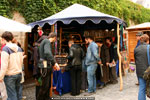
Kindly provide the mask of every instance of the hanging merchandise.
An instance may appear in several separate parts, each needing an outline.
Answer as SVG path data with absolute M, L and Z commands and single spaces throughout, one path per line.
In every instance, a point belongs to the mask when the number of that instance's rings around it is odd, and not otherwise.
M 58 52 L 57 47 L 58 40 L 57 42 L 57 23 L 55 23 L 54 26 L 54 33 L 56 34 L 56 38 L 55 47 L 55 56 Z
M 121 50 L 122 52 L 123 44 L 123 24 L 121 24 L 120 29 L 120 42 Z

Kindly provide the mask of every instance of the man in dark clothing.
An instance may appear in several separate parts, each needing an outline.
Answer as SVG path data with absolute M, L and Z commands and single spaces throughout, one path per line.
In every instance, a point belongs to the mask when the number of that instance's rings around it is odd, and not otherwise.
M 81 79 L 82 65 L 82 60 L 84 56 L 84 53 L 82 49 L 79 45 L 75 44 L 74 43 L 73 41 L 69 41 L 68 44 L 70 49 L 69 50 L 69 54 L 68 59 L 71 60 L 71 66 L 70 70 L 71 78 L 71 95 L 76 96 L 74 95 L 78 95 L 80 94 L 81 84 Z
M 109 38 L 106 38 L 106 43 L 108 44 L 109 50 L 110 59 L 109 64 L 109 71 L 110 83 L 114 84 L 118 83 L 116 71 L 116 65 L 115 65 L 118 58 L 117 53 L 117 47 L 112 43 L 111 38 L 107 37 Z M 110 65 L 114 65 L 115 66 L 110 66 Z
M 105 84 L 109 82 L 109 58 L 110 60 L 109 54 L 109 50 L 107 46 L 102 43 L 104 42 L 100 40 L 95 42 L 97 43 L 97 44 L 99 48 L 99 53 L 102 63 L 102 65 L 97 66 L 100 67 L 101 76 L 99 73 L 98 75 L 100 78 L 101 83 L 102 81 L 100 88 L 99 86 L 100 89 L 104 87 Z
M 140 38 L 143 34 L 143 32 L 139 32 L 136 34 L 137 42 L 136 49 L 140 44 Z M 135 84 L 138 85 L 139 85 L 139 81 Z
M 136 49 L 135 47 L 134 54 L 135 61 L 136 67 L 136 72 L 139 82 L 139 89 L 138 100 L 146 100 L 146 94 L 145 96 L 146 86 L 146 80 L 143 79 L 144 72 L 145 72 L 149 65 L 148 64 L 147 49 L 147 44 L 149 44 L 149 36 L 146 34 L 145 34 L 141 36 L 140 39 L 140 44 Z
M 41 42 L 39 50 L 40 56 L 39 66 L 41 69 L 40 68 L 41 72 L 40 70 L 41 74 L 42 84 L 37 97 L 37 100 L 48 100 L 50 99 L 49 94 L 50 96 L 51 79 L 52 68 L 56 70 L 60 70 L 59 66 L 58 65 L 54 59 L 52 52 L 52 50 L 51 43 L 56 41 L 56 34 L 52 32 L 51 32 L 48 37 L 48 39 L 45 39 Z
M 39 92 L 40 88 L 40 83 L 38 81 L 40 78 L 40 69 L 38 67 L 38 63 L 40 59 L 39 50 L 40 44 L 42 41 L 43 40 L 47 38 L 47 36 L 46 35 L 42 35 L 37 41 L 36 43 L 35 41 L 34 51 L 33 55 L 34 59 L 34 64 L 33 75 L 35 79 L 36 85 L 36 98 L 37 100 L 37 96 Z

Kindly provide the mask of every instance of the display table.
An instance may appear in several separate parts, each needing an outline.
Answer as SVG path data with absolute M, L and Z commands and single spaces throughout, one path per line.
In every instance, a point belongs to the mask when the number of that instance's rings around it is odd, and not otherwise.
M 71 85 L 70 74 L 71 73 L 67 72 L 62 73 L 61 70 L 59 71 L 54 71 L 53 74 L 53 87 L 56 87 L 56 91 L 59 92 L 59 95 L 66 94 L 64 93 L 69 93 L 71 90 Z

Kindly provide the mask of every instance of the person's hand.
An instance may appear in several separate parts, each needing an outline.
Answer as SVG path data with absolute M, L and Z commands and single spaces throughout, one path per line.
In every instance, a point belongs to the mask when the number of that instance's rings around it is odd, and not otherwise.
M 116 63 L 113 59 L 112 63 L 115 64 Z
M 25 55 L 24 54 L 23 59 L 27 58 L 27 55 Z
M 55 64 L 56 66 L 58 72 L 60 69 L 60 65 L 59 67 L 58 63 Z
M 59 65 L 56 63 L 55 64 L 53 68 L 55 70 L 59 71 L 60 69 Z
M 63 74 L 65 72 L 65 68 L 62 68 L 61 71 Z
M 109 63 L 107 61 L 106 66 L 109 66 Z
M 100 65 L 103 63 L 100 61 L 97 63 Z

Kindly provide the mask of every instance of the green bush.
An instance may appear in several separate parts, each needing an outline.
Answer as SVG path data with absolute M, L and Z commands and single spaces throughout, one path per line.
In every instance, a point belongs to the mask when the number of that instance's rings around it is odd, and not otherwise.
M 129 21 L 131 20 L 136 24 L 137 24 L 150 21 L 150 16 L 149 18 L 150 13 L 150 9 L 147 9 L 143 7 L 128 0 L 1 0 L 0 3 L 0 15 L 10 18 L 12 17 L 12 13 L 13 11 L 17 11 L 22 14 L 25 18 L 27 23 L 35 22 L 35 21 L 43 19 L 52 15 L 58 12 L 75 3 L 78 3 L 84 5 L 101 12 L 115 16 L 120 18 L 126 21 L 129 26 Z

